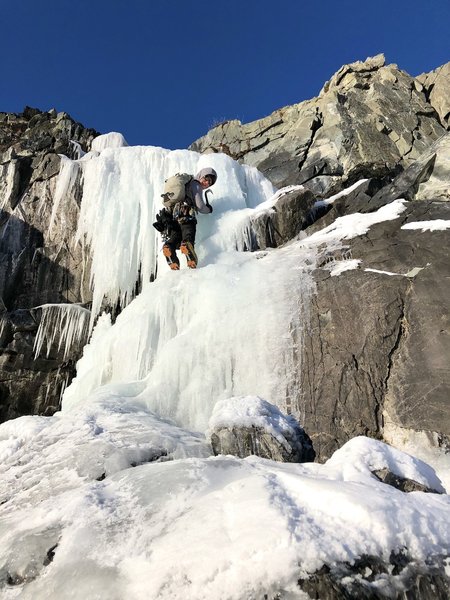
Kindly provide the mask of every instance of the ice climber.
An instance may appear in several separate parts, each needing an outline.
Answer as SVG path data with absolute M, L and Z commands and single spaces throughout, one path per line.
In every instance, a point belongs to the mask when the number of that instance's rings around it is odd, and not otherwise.
M 166 180 L 164 191 L 162 195 L 164 207 L 156 217 L 156 221 L 153 225 L 162 235 L 164 244 L 162 249 L 170 268 L 174 270 L 179 270 L 180 264 L 176 251 L 178 248 L 184 254 L 189 268 L 196 268 L 198 260 L 195 250 L 195 240 L 197 220 L 196 213 L 209 214 L 214 210 L 208 201 L 206 190 L 212 186 L 217 181 L 217 172 L 212 168 L 203 168 L 194 176 L 187 174 L 177 174 Z

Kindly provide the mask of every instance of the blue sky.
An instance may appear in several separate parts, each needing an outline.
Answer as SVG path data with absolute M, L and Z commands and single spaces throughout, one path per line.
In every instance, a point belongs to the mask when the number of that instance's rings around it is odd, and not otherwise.
M 267 115 L 277 108 L 316 96 L 325 82 L 341 65 L 383 52 L 388 63 L 394 63 L 413 76 L 431 70 L 450 61 L 450 0 L 379 0 L 368 2 L 361 0 L 231 0 L 186 2 L 177 0 L 0 0 L 2 74 L 0 80 L 0 111 L 21 112 L 25 105 L 67 112 L 78 121 L 101 132 L 121 131 L 129 143 L 183 148 L 205 133 L 214 123 L 233 118 L 248 122 Z

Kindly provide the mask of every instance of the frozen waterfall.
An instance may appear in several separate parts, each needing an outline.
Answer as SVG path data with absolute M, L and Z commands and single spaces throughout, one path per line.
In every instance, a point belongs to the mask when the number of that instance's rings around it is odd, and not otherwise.
M 109 147 L 107 138 L 96 143 L 98 148 L 78 161 L 83 170 L 84 186 L 77 239 L 86 238 L 92 253 L 93 316 L 99 313 L 103 299 L 126 306 L 113 325 L 106 315 L 100 318 L 77 369 L 77 376 L 63 395 L 64 412 L 93 400 L 100 386 L 103 399 L 108 388 L 116 396 L 118 387 L 127 397 L 127 385 L 140 382 L 134 397 L 160 416 L 172 418 L 181 426 L 205 430 L 215 402 L 230 396 L 256 394 L 289 411 L 291 398 L 297 394 L 298 350 L 301 335 L 302 299 L 309 292 L 311 281 L 299 258 L 301 252 L 288 249 L 251 253 L 238 251 L 247 245 L 252 215 L 261 210 L 271 210 L 271 200 L 276 190 L 256 169 L 239 164 L 224 154 L 201 155 L 186 150 L 170 151 L 159 148 L 120 146 L 114 136 Z M 214 208 L 212 215 L 198 215 L 197 246 L 200 267 L 195 271 L 188 270 L 183 263 L 180 272 L 169 271 L 160 251 L 161 241 L 151 223 L 160 208 L 164 179 L 177 172 L 197 173 L 203 166 L 211 166 L 219 173 L 211 201 Z M 139 275 L 143 281 L 142 292 L 133 300 L 133 292 Z M 149 282 L 157 268 L 159 261 L 157 281 Z

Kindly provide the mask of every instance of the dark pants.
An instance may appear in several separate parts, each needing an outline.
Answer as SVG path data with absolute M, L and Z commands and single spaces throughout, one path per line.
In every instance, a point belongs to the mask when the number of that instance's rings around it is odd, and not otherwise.
M 180 248 L 181 242 L 191 242 L 194 246 L 195 242 L 196 228 L 197 221 L 193 219 L 180 224 L 176 221 L 172 221 L 168 230 L 168 237 L 165 238 L 164 242 L 171 247 L 172 251 Z

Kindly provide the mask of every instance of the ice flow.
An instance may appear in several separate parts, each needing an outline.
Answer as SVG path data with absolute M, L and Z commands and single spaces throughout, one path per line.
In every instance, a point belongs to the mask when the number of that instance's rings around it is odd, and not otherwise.
M 100 387 L 103 398 L 106 385 L 116 395 L 118 384 L 126 402 L 127 386 L 139 380 L 140 386 L 132 386 L 134 397 L 161 416 L 173 418 L 179 425 L 204 431 L 216 401 L 230 396 L 256 394 L 286 409 L 297 386 L 296 354 L 299 341 L 302 297 L 308 292 L 310 280 L 299 262 L 298 252 L 247 253 L 238 251 L 246 246 L 251 217 L 264 202 L 264 210 L 270 210 L 270 199 L 276 190 L 256 169 L 242 165 L 223 154 L 200 155 L 186 150 L 169 151 L 161 148 L 120 146 L 114 138 L 110 148 L 107 139 L 97 146 L 102 151 L 94 151 L 77 161 L 83 170 L 84 187 L 77 237 L 90 245 L 92 260 L 93 315 L 99 314 L 104 298 L 113 305 L 118 301 L 125 307 L 113 325 L 106 314 L 100 318 L 77 369 L 77 376 L 64 394 L 62 410 L 67 411 L 94 398 Z M 161 252 L 161 240 L 152 225 L 156 212 L 162 207 L 161 197 L 165 178 L 177 172 L 195 173 L 204 166 L 211 166 L 219 173 L 211 201 L 215 211 L 210 215 L 199 215 L 196 246 L 199 257 L 199 267 L 195 272 L 184 268 L 178 273 L 168 270 Z M 142 292 L 132 300 L 138 277 L 143 281 Z M 157 281 L 149 281 L 157 271 Z

